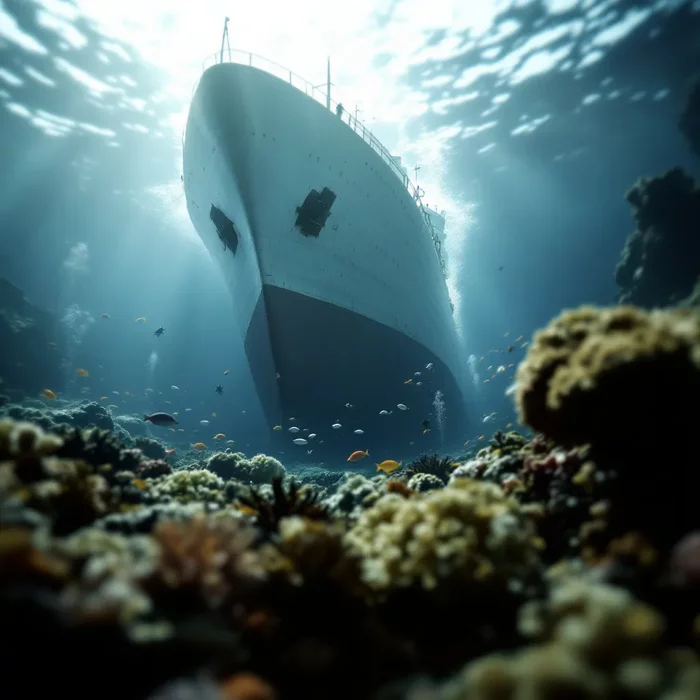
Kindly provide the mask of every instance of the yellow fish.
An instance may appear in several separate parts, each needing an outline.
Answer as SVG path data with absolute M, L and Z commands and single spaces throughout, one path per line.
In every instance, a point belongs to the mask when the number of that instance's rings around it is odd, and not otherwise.
M 54 400 L 58 397 L 57 396 L 52 390 L 48 389 L 43 389 L 41 393 L 42 393 L 44 397 L 50 400 Z
M 377 465 L 377 471 L 382 471 L 388 474 L 393 472 L 402 466 L 402 462 L 398 462 L 394 460 L 384 460 L 383 462 Z
M 226 437 L 226 435 L 222 433 L 217 433 L 213 438 L 213 439 L 219 441 L 217 440 L 225 439 Z
M 136 487 L 141 490 L 145 490 L 148 486 L 146 482 L 142 479 L 136 478 L 132 480 L 132 484 Z
M 273 428 L 274 431 L 278 431 L 282 430 L 282 426 L 280 425 L 275 425 Z
M 84 369 L 81 368 L 76 370 L 76 374 L 79 376 L 84 377 L 88 377 L 89 375 L 88 371 Z
M 356 462 L 361 460 L 370 455 L 369 454 L 368 450 L 362 451 L 358 450 L 353 452 L 346 461 L 351 462 Z
M 140 323 L 145 323 L 147 322 L 147 318 L 145 317 L 140 317 L 136 319 L 135 318 L 135 322 Z
M 197 442 L 192 445 L 193 448 L 199 451 L 206 449 L 206 445 L 205 444 L 201 442 Z

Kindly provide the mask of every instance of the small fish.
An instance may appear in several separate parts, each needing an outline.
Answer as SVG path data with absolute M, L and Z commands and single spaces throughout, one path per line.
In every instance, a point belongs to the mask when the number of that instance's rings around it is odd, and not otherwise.
M 118 406 L 114 404 L 110 404 L 106 407 L 110 410 L 117 410 L 118 408 Z
M 297 445 L 304 445 L 308 444 L 308 441 L 306 439 L 302 438 L 297 438 L 293 440 L 293 443 Z
M 397 408 L 398 408 L 403 411 L 409 410 L 408 409 L 408 408 L 405 404 L 401 403 L 399 403 L 398 405 L 397 403 Z
M 230 372 L 230 370 L 228 369 L 226 370 L 225 370 L 223 374 L 224 374 L 224 376 L 228 375 Z
M 276 379 L 278 379 L 278 381 L 281 377 L 280 373 L 278 373 L 280 372 L 276 373 Z
M 510 353 L 514 351 L 514 347 L 513 345 L 509 345 L 506 349 L 506 352 Z
M 351 409 L 355 407 L 350 403 L 346 403 L 345 406 L 346 408 L 350 408 Z
M 170 448 L 165 450 L 165 455 L 168 456 L 169 456 L 175 453 L 176 452 L 176 448 Z
M 193 410 L 190 408 L 185 408 L 185 412 L 190 412 Z
M 273 428 L 274 431 L 279 431 L 283 429 L 281 425 L 275 425 Z
M 218 384 L 215 389 L 215 392 L 220 395 L 222 395 L 224 390 L 223 387 L 223 385 L 219 384 Z
M 377 465 L 377 471 L 382 471 L 389 474 L 401 467 L 402 462 L 398 462 L 394 460 L 385 460 Z
M 107 396 L 103 396 L 98 399 L 101 401 L 105 401 L 109 400 L 109 397 Z
M 87 377 L 89 376 L 89 372 L 84 369 L 80 368 L 76 370 L 76 374 L 81 377 Z
M 254 508 L 245 504 L 240 504 L 236 503 L 233 507 L 241 513 L 245 515 L 252 516 L 256 516 L 260 513 Z
M 297 426 L 293 426 L 289 428 L 288 431 L 292 433 L 297 433 L 301 430 Z
M 419 371 L 415 372 L 414 371 L 414 376 L 416 377 L 421 376 L 422 373 Z
M 508 331 L 504 333 L 504 337 L 508 337 L 509 335 L 509 331 Z
M 294 417 L 290 417 L 289 420 L 291 422 L 295 422 L 296 419 Z
M 304 428 L 303 427 L 302 432 L 308 433 L 309 431 L 309 429 L 308 428 Z
M 193 448 L 199 451 L 206 449 L 206 445 L 205 444 L 201 442 L 197 442 L 192 445 Z
M 200 419 L 200 424 L 203 425 L 209 425 L 209 421 L 205 419 L 201 420 Z
M 368 450 L 363 451 L 360 450 L 352 452 L 346 461 L 351 462 L 357 462 L 370 455 L 369 454 Z
M 48 389 L 43 389 L 41 393 L 42 393 L 44 397 L 50 400 L 54 400 L 58 397 L 57 396 L 52 390 Z
M 336 430 L 341 428 L 342 426 L 341 424 L 336 422 L 337 423 L 332 424 L 331 428 L 336 429 Z
M 520 347 L 523 348 L 527 347 L 529 345 L 529 341 L 526 341 L 522 343 Z
M 503 365 L 499 365 L 496 371 L 497 373 L 501 373 L 506 371 L 506 367 Z
M 431 429 L 429 428 L 427 428 L 423 430 L 423 435 L 425 435 L 431 432 Z
M 524 337 L 524 335 L 519 335 L 515 340 L 515 342 L 517 342 L 521 341 Z
M 179 412 L 175 411 L 174 413 L 173 411 L 173 416 L 177 417 L 179 416 Z
M 147 322 L 147 318 L 145 317 L 140 317 L 134 320 L 137 323 L 145 323 Z
M 49 341 L 48 344 L 49 347 L 53 349 L 55 349 L 59 346 L 58 345 L 57 343 L 53 341 Z
M 419 382 L 416 382 L 416 386 L 422 386 L 422 382 L 421 381 L 417 381 Z
M 212 439 L 216 441 L 221 440 L 226 438 L 226 435 L 222 433 L 217 433 Z
M 163 334 L 165 330 L 165 328 L 161 326 L 153 332 L 156 337 L 161 337 Z
M 111 393 L 114 395 L 119 396 L 120 394 L 120 392 L 118 391 L 112 391 Z
M 125 396 L 131 396 L 131 393 L 129 391 L 125 391 L 123 392 Z
M 428 429 L 431 427 L 431 423 L 430 420 L 426 419 L 424 420 L 423 420 L 421 424 L 424 429 Z
M 216 412 L 212 412 L 211 416 L 215 418 L 217 417 L 217 416 Z
M 173 416 L 167 413 L 163 412 L 157 412 L 150 415 L 144 413 L 143 421 L 150 422 L 155 425 L 160 426 L 169 426 L 173 424 L 177 424 L 178 422 Z
M 485 384 L 490 382 L 490 379 L 487 379 L 483 380 L 483 383 Z
M 487 371 L 491 371 L 493 367 L 493 365 L 489 365 L 487 368 Z
M 430 362 L 431 363 L 426 364 L 425 369 L 430 370 L 432 370 L 434 367 L 434 363 Z
M 355 429 L 357 430 L 353 431 L 355 435 L 360 435 L 364 434 L 364 431 L 361 429 Z
M 482 440 L 486 439 L 486 435 L 484 434 L 481 435 L 477 437 L 478 440 Z
M 307 436 L 311 439 L 315 438 L 318 435 L 314 433 L 311 433 Z
M 225 442 L 228 444 L 235 444 L 235 441 L 230 439 Z
M 109 313 L 103 313 L 99 316 L 103 319 L 107 320 L 111 318 L 111 317 Z
M 464 446 L 470 445 L 468 444 L 472 441 L 469 439 L 464 443 Z
M 177 432 L 183 433 L 184 432 L 185 432 L 183 428 L 179 428 L 178 430 L 177 428 Z
M 405 386 L 406 385 L 414 383 L 412 378 L 407 379 L 409 380 L 404 381 Z
M 142 479 L 138 478 L 134 478 L 131 482 L 135 487 L 141 490 L 144 490 L 148 488 L 148 486 L 147 482 Z
M 178 386 L 176 385 L 171 385 L 171 390 L 178 391 L 180 390 Z
M 381 410 L 379 413 L 379 415 L 389 415 L 389 412 L 386 410 Z
M 307 455 L 309 455 L 313 453 L 313 449 L 309 449 L 311 450 L 307 450 Z
M 505 427 L 507 428 L 505 429 L 509 429 L 513 427 L 513 425 L 510 421 L 509 423 L 507 423 Z

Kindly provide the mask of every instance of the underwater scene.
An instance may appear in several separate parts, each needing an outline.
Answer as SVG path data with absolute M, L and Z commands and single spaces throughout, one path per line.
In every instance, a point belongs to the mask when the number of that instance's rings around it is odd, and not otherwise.
M 353 3 L 181 1 L 0 0 L 0 538 L 0 697 L 12 700 L 64 693 L 71 698 L 184 700 L 700 700 L 700 1 L 688 0 L 359 0 Z

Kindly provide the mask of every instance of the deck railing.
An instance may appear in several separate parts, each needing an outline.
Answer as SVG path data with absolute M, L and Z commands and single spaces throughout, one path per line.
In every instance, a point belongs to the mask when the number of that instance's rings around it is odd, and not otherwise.
M 408 176 L 388 150 L 368 128 L 348 110 L 343 107 L 338 115 L 338 103 L 332 99 L 328 100 L 326 89 L 326 83 L 315 85 L 282 65 L 254 53 L 231 49 L 225 49 L 223 53 L 223 61 L 247 65 L 262 70 L 287 82 L 308 96 L 333 110 L 339 117 L 346 124 L 381 156 L 411 195 L 415 202 L 430 234 L 444 276 L 447 277 L 447 271 L 442 249 L 442 243 L 438 233 L 423 202 L 420 188 L 413 184 Z M 203 65 L 203 70 L 221 61 L 222 54 L 218 52 L 208 58 Z

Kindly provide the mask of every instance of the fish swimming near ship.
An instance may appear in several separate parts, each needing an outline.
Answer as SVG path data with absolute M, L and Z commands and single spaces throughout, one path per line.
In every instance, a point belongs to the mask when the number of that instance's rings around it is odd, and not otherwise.
M 150 422 L 155 425 L 160 426 L 168 426 L 179 423 L 174 416 L 164 412 L 157 412 L 149 415 L 144 413 L 143 422 Z

